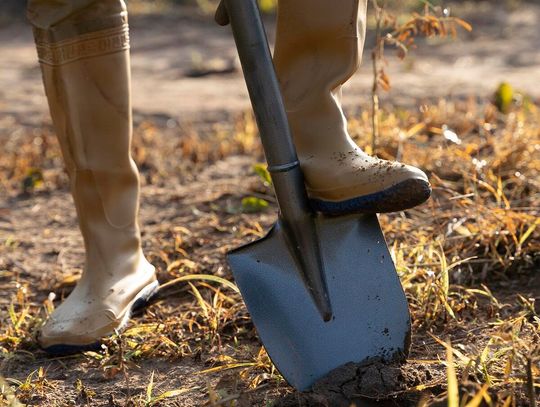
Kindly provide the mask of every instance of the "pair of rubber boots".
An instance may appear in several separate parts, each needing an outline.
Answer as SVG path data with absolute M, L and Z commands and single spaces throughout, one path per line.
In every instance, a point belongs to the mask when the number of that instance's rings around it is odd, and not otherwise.
M 40 346 L 51 353 L 67 353 L 94 348 L 103 337 L 123 327 L 137 303 L 145 301 L 158 290 L 154 267 L 143 256 L 138 222 L 139 174 L 130 154 L 132 127 L 130 84 L 129 39 L 126 8 L 122 0 L 81 0 L 86 6 L 77 10 L 69 1 L 31 0 L 28 14 L 32 23 L 49 106 L 68 172 L 86 252 L 84 272 L 74 291 L 52 314 L 37 336 Z M 425 201 L 430 196 L 430 185 L 425 174 L 414 167 L 378 159 L 365 154 L 350 138 L 340 101 L 342 84 L 354 73 L 359 63 L 365 34 L 366 0 L 280 0 L 274 61 L 281 85 L 290 125 L 314 209 L 329 214 L 390 212 L 408 209 Z

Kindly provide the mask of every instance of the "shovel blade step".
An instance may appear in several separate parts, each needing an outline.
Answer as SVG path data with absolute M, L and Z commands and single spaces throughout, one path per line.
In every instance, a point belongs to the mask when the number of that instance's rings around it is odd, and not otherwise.
M 228 255 L 228 261 L 261 340 L 274 364 L 289 384 L 301 391 L 307 390 L 318 380 L 334 369 L 349 362 L 361 362 L 372 357 L 380 357 L 388 360 L 403 357 L 407 354 L 410 341 L 410 318 L 408 304 L 377 219 L 376 215 L 355 215 L 338 218 L 321 217 L 316 220 L 329 294 L 333 310 L 333 318 L 328 322 L 323 321 L 301 278 L 295 262 L 288 249 L 283 231 L 277 223 L 266 237 L 232 251 Z

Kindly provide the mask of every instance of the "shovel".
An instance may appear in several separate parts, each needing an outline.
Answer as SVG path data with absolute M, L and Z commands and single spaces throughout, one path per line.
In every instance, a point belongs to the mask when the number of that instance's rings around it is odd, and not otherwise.
M 260 337 L 273 363 L 288 383 L 300 391 L 309 390 L 314 383 L 334 369 L 349 362 L 363 362 L 377 357 L 387 361 L 406 357 L 410 342 L 410 318 L 408 304 L 389 252 L 376 215 L 355 215 L 340 217 L 326 217 L 313 211 L 310 207 L 299 162 L 296 154 L 271 56 L 256 0 L 225 0 L 219 5 L 218 16 L 223 24 L 230 22 L 260 134 L 279 207 L 279 218 L 265 237 L 229 252 L 227 258 L 237 284 Z

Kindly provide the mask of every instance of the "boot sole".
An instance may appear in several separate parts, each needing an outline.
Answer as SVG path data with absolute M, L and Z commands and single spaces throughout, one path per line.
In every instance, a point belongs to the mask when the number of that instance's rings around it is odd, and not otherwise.
M 140 310 L 148 305 L 150 301 L 157 293 L 159 289 L 159 281 L 155 281 L 142 289 L 137 295 L 122 318 L 120 325 L 115 329 L 120 330 L 128 323 L 130 317 L 134 311 Z M 97 341 L 89 344 L 80 345 L 66 344 L 57 344 L 46 347 L 40 347 L 51 356 L 62 356 L 89 351 L 96 351 L 100 349 L 102 344 L 101 339 Z M 105 334 L 104 337 L 113 333 Z
M 379 192 L 338 202 L 334 202 L 317 199 L 309 199 L 314 210 L 330 216 L 336 216 L 361 213 L 366 214 L 383 213 L 396 212 L 412 208 L 425 202 L 431 196 L 431 188 L 430 184 L 420 179 L 409 179 L 384 190 Z

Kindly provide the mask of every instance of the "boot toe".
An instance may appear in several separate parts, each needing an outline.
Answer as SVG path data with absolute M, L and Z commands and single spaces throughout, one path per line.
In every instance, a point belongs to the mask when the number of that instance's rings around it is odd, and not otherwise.
M 425 173 L 416 167 L 397 163 L 385 162 L 368 182 L 340 189 L 339 194 L 343 197 L 339 199 L 326 199 L 320 196 L 311 197 L 312 208 L 316 211 L 333 216 L 361 213 L 367 214 L 396 212 L 412 208 L 425 202 L 431 196 L 431 186 Z
M 402 171 L 405 175 L 405 179 L 416 179 L 425 183 L 429 185 L 429 180 L 427 176 L 423 171 L 416 167 L 409 165 L 405 165 L 401 164 L 404 166 Z
M 99 340 L 104 337 L 114 332 L 114 330 L 120 327 L 120 321 L 115 315 L 113 311 L 109 310 L 105 310 L 100 312 L 95 312 L 87 315 L 81 314 L 66 318 L 52 316 L 41 329 L 38 334 L 37 340 L 40 347 L 50 353 L 58 354 L 60 349 L 67 348 L 76 349 L 79 351 L 99 346 Z
M 128 321 L 132 311 L 137 308 L 144 307 L 159 288 L 159 283 L 155 279 L 134 295 L 131 294 L 123 306 L 115 307 L 121 310 L 117 312 L 109 308 L 84 308 L 74 313 L 72 309 L 81 304 L 63 303 L 53 314 L 38 333 L 37 341 L 40 347 L 47 352 L 55 355 L 75 353 L 99 348 L 101 339 L 123 328 Z

